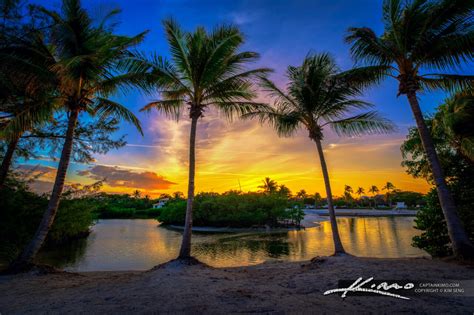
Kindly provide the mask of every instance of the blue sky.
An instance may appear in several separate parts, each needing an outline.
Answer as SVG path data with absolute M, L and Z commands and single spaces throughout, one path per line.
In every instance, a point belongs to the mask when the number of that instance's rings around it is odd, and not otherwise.
M 259 52 L 262 58 L 255 65 L 270 67 L 276 71 L 270 77 L 283 87 L 285 83 L 284 74 L 288 65 L 298 65 L 309 52 L 331 52 L 342 69 L 347 69 L 353 66 L 348 46 L 343 39 L 348 26 L 367 26 L 379 33 L 383 32 L 381 0 L 315 0 L 311 1 L 253 0 L 192 1 L 186 0 L 168 0 L 100 1 L 83 1 L 84 5 L 98 16 L 112 8 L 121 8 L 118 29 L 119 33 L 133 35 L 146 30 L 151 31 L 138 49 L 168 57 L 168 48 L 161 23 L 164 18 L 173 17 L 187 30 L 193 30 L 199 24 L 209 29 L 218 24 L 231 23 L 238 25 L 246 36 L 244 49 Z M 202 122 L 202 128 L 198 130 L 198 138 L 203 139 L 201 161 L 198 153 L 198 179 L 201 170 L 201 190 L 215 190 L 220 191 L 236 187 L 237 178 L 245 183 L 246 188 L 255 189 L 264 174 L 274 177 L 294 190 L 305 189 L 309 191 L 321 190 L 322 184 L 319 167 L 313 159 L 315 153 L 304 132 L 293 139 L 278 139 L 271 129 L 249 122 L 245 123 L 239 122 L 231 126 L 212 116 Z M 395 185 L 401 188 L 425 191 L 428 187 L 424 181 L 411 179 L 400 166 L 401 157 L 399 147 L 407 132 L 407 128 L 415 124 L 405 97 L 396 98 L 397 84 L 394 79 L 387 79 L 382 84 L 367 91 L 364 98 L 377 105 L 377 110 L 397 124 L 399 131 L 395 134 L 384 136 L 375 136 L 368 139 L 341 139 L 329 134 L 325 142 L 330 165 L 335 175 L 335 193 L 341 193 L 344 182 L 355 186 L 368 184 L 363 177 L 370 173 L 369 179 L 380 186 L 391 177 L 396 178 Z M 137 113 L 147 134 L 143 138 L 131 126 L 124 124 L 118 134 L 127 134 L 128 147 L 97 157 L 97 164 L 139 172 L 152 172 L 177 184 L 163 189 L 163 192 L 185 190 L 187 157 L 187 122 L 176 124 L 155 113 L 149 115 L 138 112 L 152 97 L 133 91 L 115 98 Z M 442 92 L 419 96 L 424 112 L 431 112 L 446 97 Z M 76 172 L 93 167 L 75 164 L 70 168 L 69 181 L 90 181 L 79 176 Z M 247 158 L 255 152 L 260 160 L 267 160 L 265 173 Z M 151 191 L 144 187 L 117 186 L 107 188 L 113 191 L 124 191 L 136 188 L 157 194 L 159 189 Z M 255 139 L 252 147 L 239 142 L 243 135 Z M 40 1 L 48 8 L 58 8 L 59 1 Z M 231 163 L 246 165 L 244 169 L 238 169 Z M 263 151 L 270 152 L 268 157 L 257 155 Z M 294 171 L 288 171 L 288 165 L 295 165 Z M 215 142 L 222 137 L 227 137 L 227 141 Z M 338 154 L 330 152 L 337 149 L 341 150 Z M 242 147 L 247 154 L 242 156 Z M 235 154 L 235 160 L 228 159 Z

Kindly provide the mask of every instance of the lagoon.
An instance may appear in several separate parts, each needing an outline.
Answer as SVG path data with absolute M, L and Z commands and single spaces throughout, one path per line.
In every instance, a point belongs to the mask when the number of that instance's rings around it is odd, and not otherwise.
M 43 250 L 38 258 L 39 262 L 49 264 L 68 271 L 100 271 L 145 270 L 175 258 L 178 254 L 181 238 L 181 232 L 161 227 L 157 221 L 152 219 L 109 219 L 98 221 L 92 228 L 91 234 L 86 238 L 58 248 Z M 198 259 L 214 267 L 227 267 L 253 265 L 269 261 L 305 261 L 317 256 L 332 254 L 333 246 L 329 221 L 322 221 L 319 226 L 297 231 L 297 230 L 275 233 L 194 233 L 192 252 Z M 423 251 L 411 246 L 411 238 L 420 232 L 413 228 L 413 217 L 339 217 L 338 223 L 343 244 L 348 252 L 357 256 L 388 258 L 413 257 L 429 256 Z

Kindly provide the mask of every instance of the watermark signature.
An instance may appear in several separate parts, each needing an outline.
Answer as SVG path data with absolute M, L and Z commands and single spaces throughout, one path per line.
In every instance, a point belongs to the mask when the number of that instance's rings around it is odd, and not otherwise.
M 456 296 L 463 297 L 474 297 L 474 280 L 449 280 L 443 279 L 439 281 L 425 280 L 376 280 L 372 277 L 365 279 L 361 277 L 355 280 L 339 280 L 338 288 L 325 291 L 323 294 L 328 295 L 337 293 L 341 293 L 341 298 L 346 298 L 348 294 L 356 296 L 372 296 L 376 295 L 389 297 L 406 300 L 411 300 L 408 296 L 431 295 Z
M 415 284 L 410 282 L 403 285 L 397 283 L 393 283 L 383 282 L 378 285 L 374 283 L 370 284 L 370 283 L 374 278 L 372 277 L 365 280 L 361 277 L 360 277 L 352 283 L 349 287 L 345 288 L 341 288 L 329 290 L 324 292 L 324 296 L 325 295 L 342 292 L 341 298 L 345 298 L 348 292 L 357 292 L 372 293 L 380 295 L 388 296 L 401 299 L 410 300 L 408 297 L 393 293 L 387 291 L 395 289 L 396 290 L 410 290 L 414 288 Z M 368 288 L 363 286 L 368 285 Z

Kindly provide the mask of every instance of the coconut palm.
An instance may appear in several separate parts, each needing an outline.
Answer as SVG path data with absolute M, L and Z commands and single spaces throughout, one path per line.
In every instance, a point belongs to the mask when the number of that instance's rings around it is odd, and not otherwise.
M 354 110 L 370 108 L 371 104 L 356 98 L 369 82 L 377 79 L 368 68 L 353 69 L 345 72 L 341 72 L 330 55 L 324 53 L 320 54 L 308 55 L 300 67 L 288 67 L 287 76 L 288 80 L 287 91 L 281 89 L 268 79 L 262 78 L 262 88 L 274 98 L 274 107 L 263 109 L 244 116 L 259 118 L 262 123 L 267 122 L 274 126 L 280 136 L 291 136 L 301 127 L 305 128 L 309 134 L 309 138 L 315 143 L 319 156 L 327 195 L 327 199 L 336 254 L 345 253 L 339 236 L 334 209 L 329 176 L 322 146 L 324 127 L 330 127 L 339 135 L 355 136 L 379 132 L 390 132 L 394 126 L 387 120 L 380 117 L 376 112 L 371 111 L 358 114 L 348 115 Z
M 267 177 L 263 180 L 262 181 L 262 185 L 261 185 L 257 187 L 261 189 L 266 193 L 274 193 L 277 191 L 278 187 L 278 185 L 276 181 L 268 177 Z
M 433 118 L 433 132 L 445 135 L 452 147 L 456 148 L 456 149 L 464 159 L 467 162 L 474 165 L 474 128 L 472 128 L 472 122 L 474 119 L 474 89 L 462 90 L 449 98 L 440 106 L 439 106 L 436 114 Z
M 348 200 L 352 198 L 353 188 L 351 186 L 347 185 L 345 185 L 344 190 L 344 194 L 346 201 L 347 204 Z
M 27 267 L 32 261 L 42 246 L 54 221 L 62 194 L 73 145 L 75 129 L 80 113 L 88 113 L 104 119 L 111 116 L 125 120 L 131 123 L 141 132 L 140 122 L 126 107 L 109 99 L 108 96 L 120 89 L 136 82 L 136 74 L 119 72 L 117 67 L 122 60 L 129 57 L 128 50 L 143 39 L 144 33 L 134 37 L 118 36 L 113 34 L 110 26 L 105 20 L 95 25 L 86 10 L 82 8 L 79 0 L 64 0 L 62 4 L 62 11 L 59 13 L 42 9 L 44 13 L 50 16 L 55 23 L 52 35 L 52 44 L 54 51 L 55 64 L 50 67 L 56 77 L 58 84 L 58 96 L 61 100 L 61 104 L 68 117 L 68 125 L 57 171 L 52 193 L 45 212 L 33 238 L 13 264 L 12 269 L 17 270 Z M 118 12 L 114 11 L 107 15 L 107 19 Z
M 255 52 L 245 51 L 239 51 L 244 41 L 243 35 L 238 28 L 231 26 L 220 26 L 209 32 L 200 26 L 193 32 L 185 32 L 172 18 L 163 22 L 171 54 L 171 61 L 154 55 L 150 61 L 144 60 L 144 67 L 149 67 L 150 79 L 157 92 L 161 94 L 161 99 L 148 104 L 142 110 L 148 111 L 154 108 L 176 119 L 180 118 L 180 113 L 186 109 L 191 120 L 189 162 L 189 177 L 185 225 L 179 258 L 186 259 L 191 255 L 192 214 L 195 186 L 195 152 L 196 132 L 198 120 L 203 117 L 204 112 L 214 107 L 230 119 L 236 114 L 240 115 L 250 111 L 261 105 L 252 101 L 256 95 L 252 87 L 252 77 L 269 71 L 269 69 L 244 69 L 245 65 L 258 59 L 259 55 Z
M 365 189 L 362 187 L 358 187 L 356 191 L 356 195 L 357 194 L 362 205 L 363 207 L 363 203 L 361 197 L 365 192 Z
M 395 186 L 390 182 L 386 182 L 386 184 L 381 189 L 386 191 L 387 200 L 389 204 L 390 209 L 391 207 L 391 191 L 392 193 L 395 189 Z
M 352 44 L 351 51 L 357 62 L 364 62 L 380 69 L 382 73 L 399 81 L 398 95 L 406 95 L 417 125 L 433 176 L 455 255 L 461 257 L 474 257 L 474 248 L 459 218 L 453 198 L 449 190 L 429 131 L 424 120 L 417 96 L 420 91 L 436 89 L 451 89 L 472 85 L 474 76 L 447 74 L 450 69 L 457 69 L 465 60 L 472 60 L 474 53 L 474 22 L 473 18 L 474 0 L 385 0 L 383 6 L 383 18 L 385 29 L 383 34 L 377 35 L 370 27 L 350 28 L 345 41 Z
M 303 200 L 307 198 L 308 196 L 308 195 L 304 189 L 301 190 L 296 193 L 296 197 Z
M 378 187 L 374 185 L 373 185 L 368 189 L 369 193 L 372 193 L 374 202 L 374 209 L 376 206 L 376 198 L 375 200 L 376 195 L 379 191 Z
M 44 34 L 39 31 L 31 31 L 28 37 L 8 37 L 9 41 L 8 45 L 1 45 L 0 52 L 0 66 L 1 70 L 0 81 L 0 137 L 8 143 L 7 148 L 0 169 L 0 188 L 3 186 L 13 159 L 13 156 L 21 137 L 26 131 L 30 130 L 51 119 L 56 105 L 55 92 L 56 87 L 54 77 L 49 68 L 54 62 L 50 49 L 44 39 Z

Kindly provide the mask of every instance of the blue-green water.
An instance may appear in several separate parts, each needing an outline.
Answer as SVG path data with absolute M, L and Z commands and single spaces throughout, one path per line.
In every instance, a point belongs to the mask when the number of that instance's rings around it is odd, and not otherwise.
M 59 249 L 42 251 L 39 261 L 72 271 L 125 270 L 144 270 L 177 257 L 182 233 L 159 226 L 156 220 L 121 220 L 101 220 L 94 226 L 89 237 Z M 330 225 L 325 220 L 320 226 L 298 231 L 290 231 L 276 234 L 270 233 L 209 234 L 193 233 L 193 255 L 203 262 L 216 267 L 239 266 L 256 264 L 271 260 L 297 261 L 308 260 L 316 256 L 331 254 L 333 249 Z M 343 244 L 349 253 L 359 256 L 395 258 L 400 257 L 415 257 L 428 255 L 424 252 L 411 246 L 411 238 L 419 232 L 413 228 L 413 217 L 359 217 L 355 218 L 338 218 L 340 232 Z

